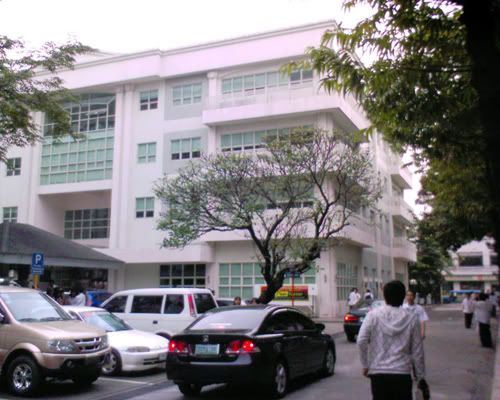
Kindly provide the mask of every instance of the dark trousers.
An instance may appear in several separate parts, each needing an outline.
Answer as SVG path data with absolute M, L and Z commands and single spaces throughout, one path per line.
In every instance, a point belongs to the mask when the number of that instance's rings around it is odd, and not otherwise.
M 411 375 L 401 374 L 376 374 L 374 375 L 370 375 L 373 400 L 412 400 L 412 382 Z
M 479 333 L 481 344 L 483 347 L 487 347 L 491 348 L 492 346 L 492 338 L 491 334 L 490 325 L 488 324 L 479 323 Z
M 472 324 L 473 313 L 464 313 L 465 323 L 465 328 L 470 329 Z

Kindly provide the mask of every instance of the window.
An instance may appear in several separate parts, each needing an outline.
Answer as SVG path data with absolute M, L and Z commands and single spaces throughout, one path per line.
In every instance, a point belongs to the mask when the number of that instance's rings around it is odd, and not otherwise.
M 138 144 L 138 150 L 137 155 L 138 163 L 152 163 L 156 161 L 156 144 L 157 143 L 153 142 L 152 143 L 148 143 Z
M 156 109 L 158 108 L 158 90 L 148 90 L 150 91 L 146 91 L 140 92 L 140 111 Z
M 17 176 L 21 174 L 21 158 L 10 158 L 12 159 L 7 159 L 6 165 L 7 167 L 6 176 Z
M 201 154 L 201 138 L 197 137 L 198 138 L 180 139 L 171 141 L 171 159 L 174 160 L 184 159 L 199 158 Z
M 251 74 L 224 79 L 222 80 L 221 87 L 222 94 L 229 94 L 233 93 L 243 95 L 253 95 L 265 92 L 265 88 L 269 88 L 281 86 L 286 86 L 304 84 L 312 82 L 313 74 L 312 68 L 306 70 L 295 70 L 290 75 L 276 71 L 272 71 L 255 74 Z
M 460 266 L 469 267 L 478 267 L 483 265 L 482 259 L 482 255 L 474 255 L 460 256 L 459 254 L 459 264 Z
M 160 287 L 167 287 L 171 288 L 182 287 L 195 287 L 204 288 L 206 281 L 206 264 L 169 264 L 160 266 Z
M 124 313 L 126 308 L 127 296 L 117 296 L 109 301 L 103 308 L 112 313 Z
M 181 295 L 167 295 L 166 297 L 166 301 L 164 309 L 164 314 L 179 314 L 183 311 L 184 307 L 184 295 L 180 294 Z
M 110 213 L 110 209 L 106 208 L 101 209 L 66 210 L 65 214 L 64 223 L 64 238 L 75 240 L 82 239 L 90 239 L 109 238 Z
M 312 127 L 309 125 L 305 126 L 293 127 L 275 129 L 271 129 L 228 134 L 221 135 L 221 149 L 223 152 L 234 151 L 252 151 L 264 147 L 267 140 L 273 140 L 274 138 L 283 139 L 288 138 L 291 133 L 299 133 L 303 132 L 305 135 Z
M 17 222 L 18 208 L 16 207 L 4 207 L 3 210 L 3 222 L 11 222 L 15 223 Z
M 196 84 L 191 84 L 173 87 L 173 106 L 192 104 L 196 103 L 200 103 L 202 98 L 202 83 L 194 83 Z
M 347 300 L 349 292 L 353 288 L 358 286 L 357 267 L 344 263 L 337 263 L 336 285 L 337 289 L 337 301 Z
M 491 266 L 498 265 L 498 257 L 499 256 L 491 254 L 493 255 L 490 255 L 490 264 Z
M 163 299 L 163 296 L 134 296 L 132 304 L 131 313 L 142 313 L 161 314 L 161 307 Z
M 193 295 L 195 301 L 197 313 L 202 314 L 212 309 L 217 307 L 217 306 L 213 298 L 210 294 L 206 293 L 196 293 Z
M 191 331 L 208 330 L 219 330 L 223 329 L 229 331 L 246 331 L 253 330 L 260 326 L 265 315 L 262 311 L 244 307 L 237 310 L 228 310 L 224 312 L 213 313 L 209 313 L 195 321 L 187 330 Z
M 154 197 L 145 197 L 141 198 L 136 198 L 136 218 L 150 218 L 154 217 Z

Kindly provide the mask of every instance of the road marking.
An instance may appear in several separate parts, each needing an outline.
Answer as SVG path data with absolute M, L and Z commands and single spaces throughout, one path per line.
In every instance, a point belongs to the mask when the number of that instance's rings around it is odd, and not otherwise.
M 109 381 L 114 382 L 126 383 L 142 385 L 146 385 L 151 386 L 155 384 L 156 383 L 145 381 L 139 381 L 123 379 L 116 378 L 100 377 L 99 380 Z

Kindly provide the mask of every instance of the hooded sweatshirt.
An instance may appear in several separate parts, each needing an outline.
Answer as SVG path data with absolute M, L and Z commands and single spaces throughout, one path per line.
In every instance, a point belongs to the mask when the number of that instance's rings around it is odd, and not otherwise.
M 424 379 L 425 373 L 424 353 L 419 320 L 415 315 L 400 307 L 394 307 L 386 305 L 372 310 L 367 314 L 359 332 L 357 342 L 359 348 L 361 361 L 363 368 L 368 368 L 368 375 L 383 374 L 411 374 L 413 364 L 417 380 Z

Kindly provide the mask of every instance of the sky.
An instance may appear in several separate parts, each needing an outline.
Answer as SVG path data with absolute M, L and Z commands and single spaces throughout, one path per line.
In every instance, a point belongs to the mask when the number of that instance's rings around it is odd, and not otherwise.
M 69 0 L 0 0 L 0 34 L 24 40 L 27 46 L 35 48 L 48 41 L 61 44 L 69 40 L 78 40 L 84 44 L 106 52 L 123 53 L 154 49 L 165 50 L 309 23 L 334 19 L 347 27 L 352 27 L 358 21 L 369 14 L 369 9 L 361 8 L 345 12 L 342 7 L 342 0 L 185 0 L 89 0 L 82 1 Z M 406 190 L 405 198 L 413 207 L 417 192 Z M 418 177 L 413 181 L 418 187 Z

